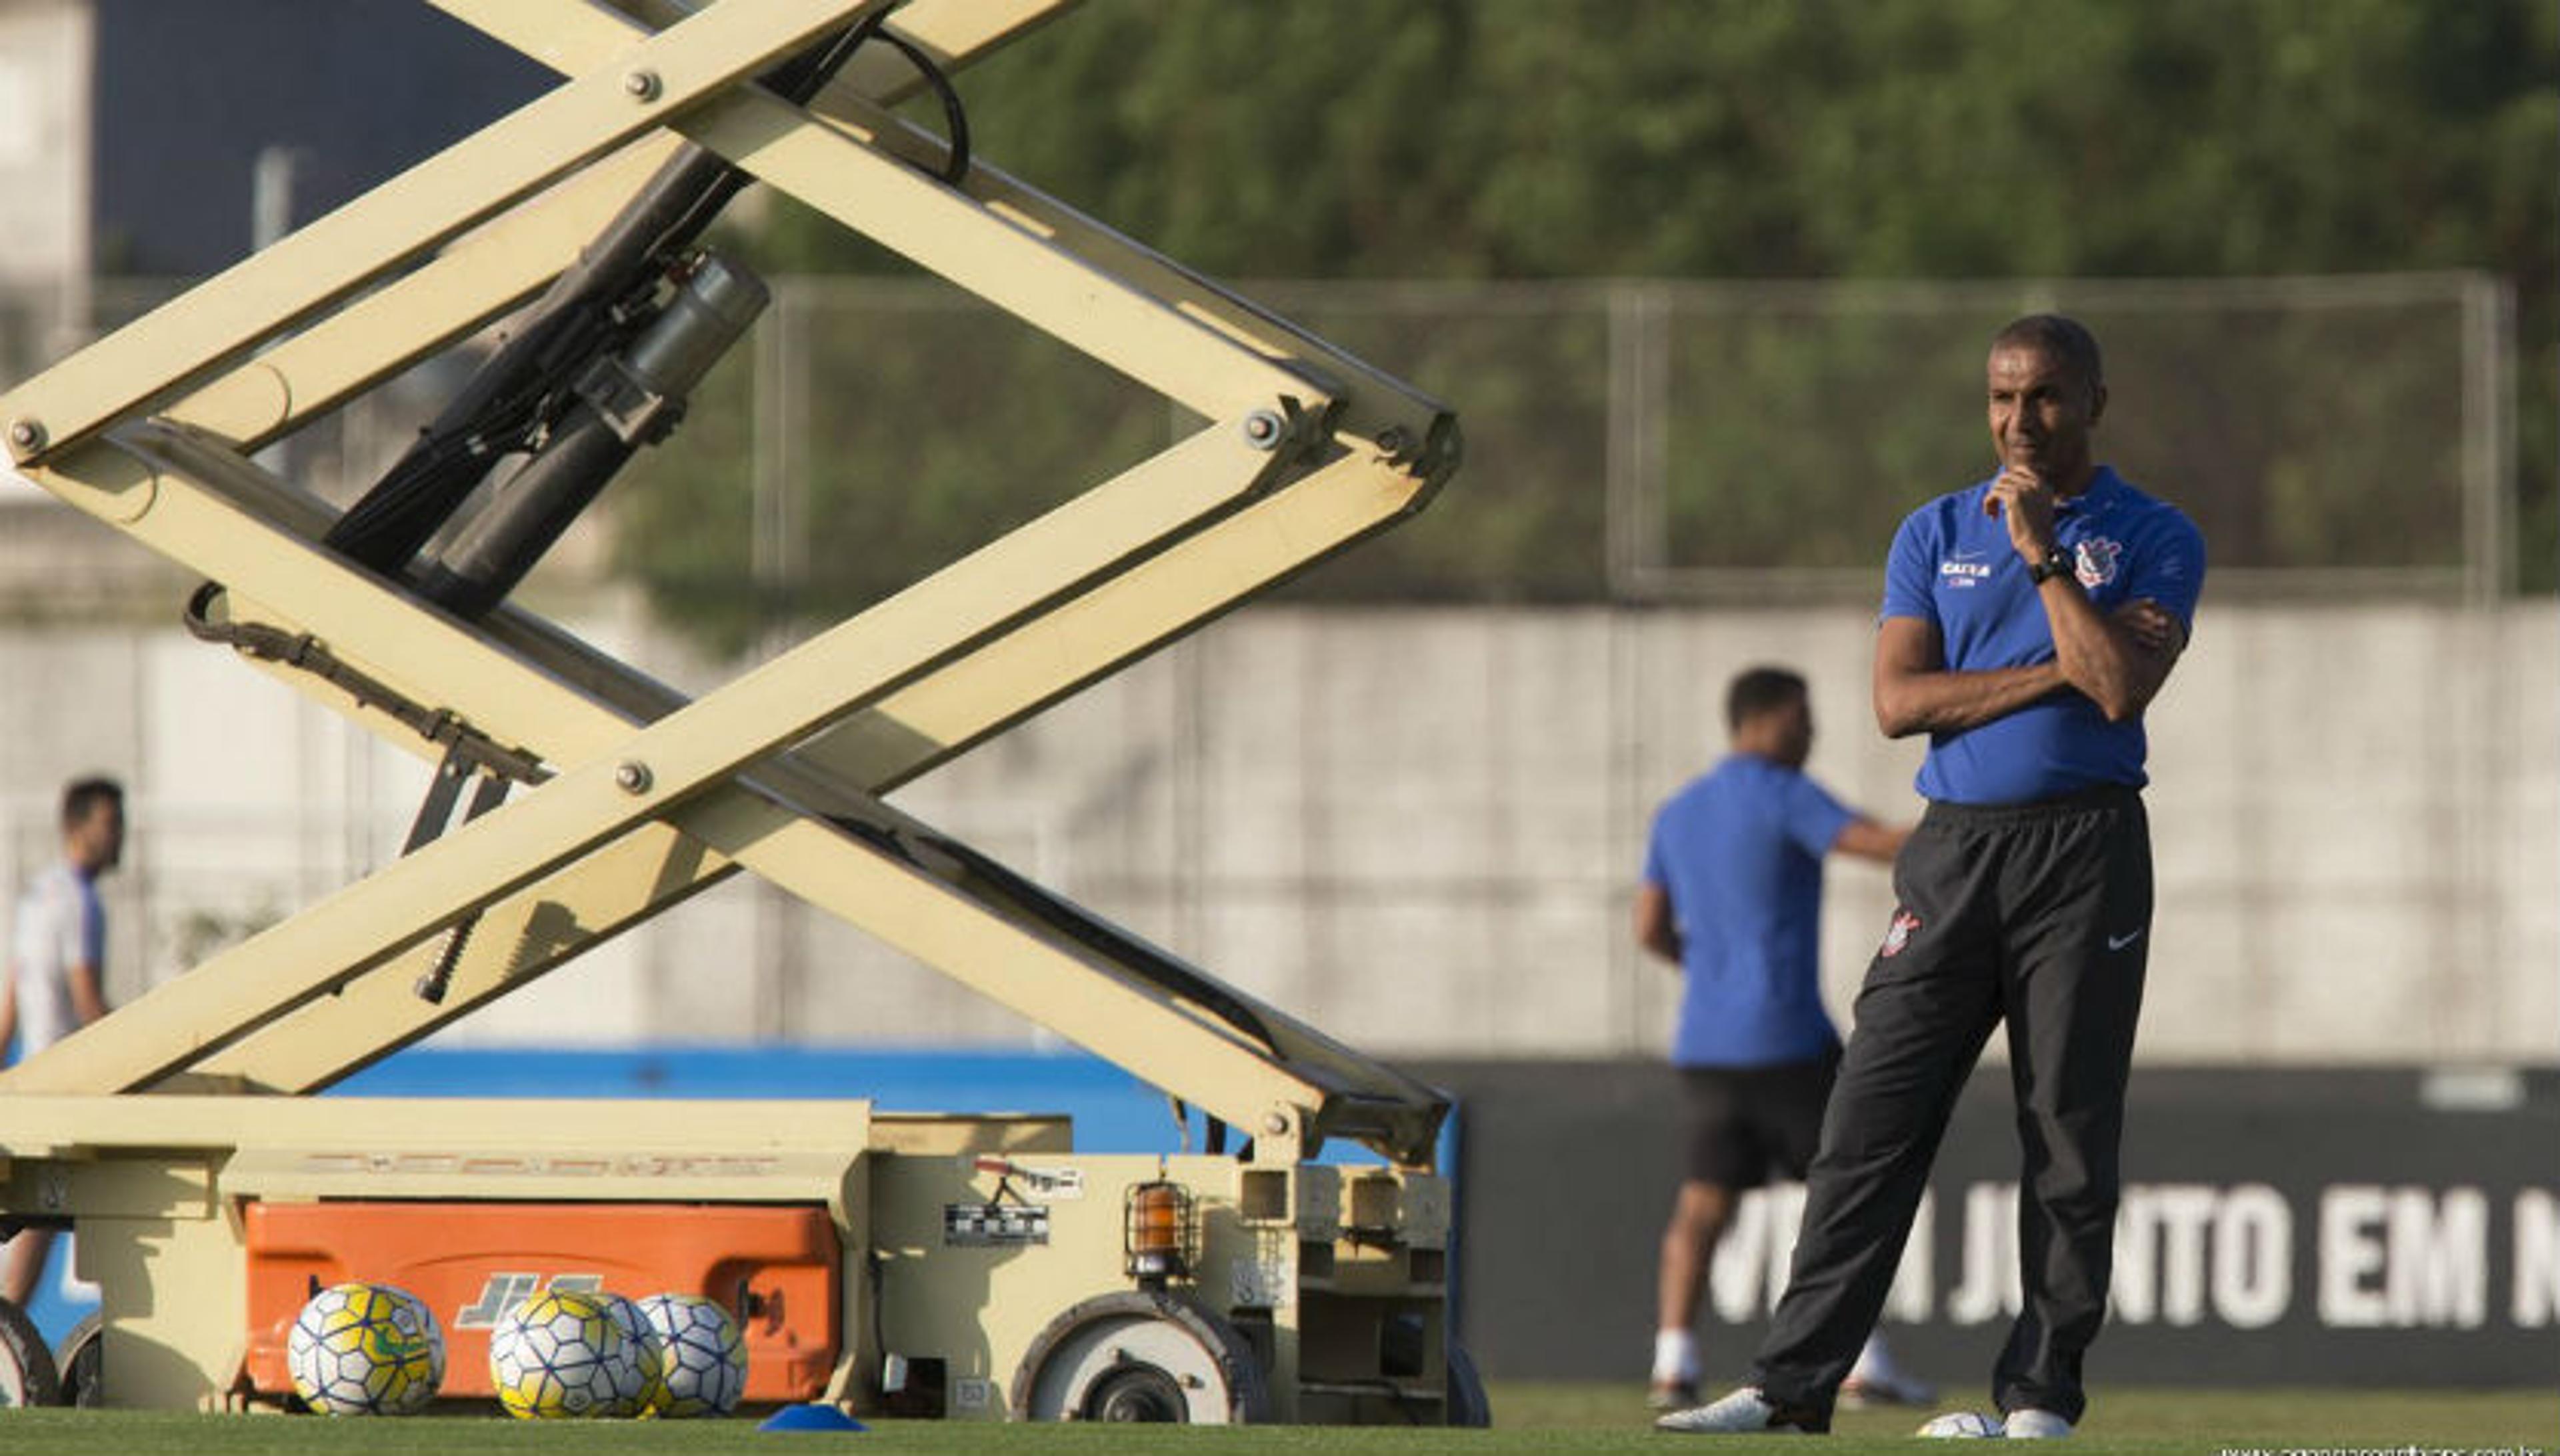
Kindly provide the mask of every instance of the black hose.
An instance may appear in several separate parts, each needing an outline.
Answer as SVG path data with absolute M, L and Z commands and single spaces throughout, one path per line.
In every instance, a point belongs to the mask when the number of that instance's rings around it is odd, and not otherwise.
M 328 547 L 381 574 L 397 574 L 463 503 L 502 456 L 533 449 L 567 398 L 566 383 L 584 362 L 620 343 L 634 325 L 617 306 L 652 288 L 667 259 L 693 243 L 750 178 L 723 157 L 690 142 L 669 160 L 547 293 L 521 331 L 499 348 L 405 453 L 325 535 Z M 758 79 L 798 105 L 815 95 L 879 27 L 877 14 L 789 59 Z
M 936 94 L 942 105 L 946 124 L 947 152 L 945 164 L 936 175 L 947 185 L 958 186 L 967 177 L 971 162 L 971 145 L 965 109 L 956 89 L 946 74 L 918 47 L 896 33 L 883 31 L 879 37 L 906 58 Z

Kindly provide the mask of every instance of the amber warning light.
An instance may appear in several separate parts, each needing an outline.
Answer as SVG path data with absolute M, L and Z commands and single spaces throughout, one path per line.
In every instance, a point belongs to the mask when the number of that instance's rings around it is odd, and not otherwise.
M 1126 1271 L 1145 1288 L 1160 1288 L 1169 1280 L 1187 1277 L 1192 1265 L 1193 1201 L 1187 1189 L 1172 1182 L 1159 1180 L 1130 1187 L 1124 1213 Z

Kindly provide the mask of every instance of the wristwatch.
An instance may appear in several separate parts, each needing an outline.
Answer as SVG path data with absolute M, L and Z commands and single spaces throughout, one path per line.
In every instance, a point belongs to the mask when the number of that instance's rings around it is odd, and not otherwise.
M 2057 576 L 2069 574 L 2074 570 L 2074 563 L 2070 554 L 2057 546 L 2048 552 L 2043 559 L 2029 565 L 2028 572 L 2031 583 L 2039 586 L 2047 580 Z

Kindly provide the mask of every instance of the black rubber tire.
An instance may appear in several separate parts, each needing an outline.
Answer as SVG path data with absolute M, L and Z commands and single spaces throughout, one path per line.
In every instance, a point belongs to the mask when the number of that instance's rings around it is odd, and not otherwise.
M 102 1405 L 102 1321 L 100 1313 L 92 1311 L 74 1326 L 55 1351 L 55 1363 L 61 1377 L 59 1403 L 85 1408 Z
M 1447 1389 L 1446 1422 L 1453 1427 L 1484 1428 L 1493 1425 L 1492 1409 L 1481 1376 L 1470 1354 L 1462 1347 L 1452 1342 L 1447 1351 Z
M 1042 1369 L 1058 1345 L 1083 1327 L 1101 1319 L 1141 1318 L 1177 1326 L 1200 1346 L 1216 1367 L 1226 1386 L 1229 1423 L 1260 1424 L 1271 1420 L 1266 1378 L 1247 1342 L 1227 1321 L 1172 1294 L 1126 1290 L 1089 1299 L 1067 1309 L 1050 1322 L 1031 1344 L 1011 1386 L 1010 1414 L 1014 1420 L 1040 1419 L 1044 1413 L 1034 1410 L 1034 1392 Z
M 17 1304 L 0 1298 L 0 1407 L 39 1406 L 59 1404 L 61 1384 L 56 1365 L 40 1331 Z

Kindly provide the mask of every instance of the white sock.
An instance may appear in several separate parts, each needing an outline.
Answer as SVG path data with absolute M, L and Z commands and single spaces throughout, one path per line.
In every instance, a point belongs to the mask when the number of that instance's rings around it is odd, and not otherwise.
M 1657 1382 L 1695 1383 L 1699 1374 L 1699 1357 L 1696 1339 L 1691 1331 L 1665 1329 L 1657 1332 L 1652 1378 Z

